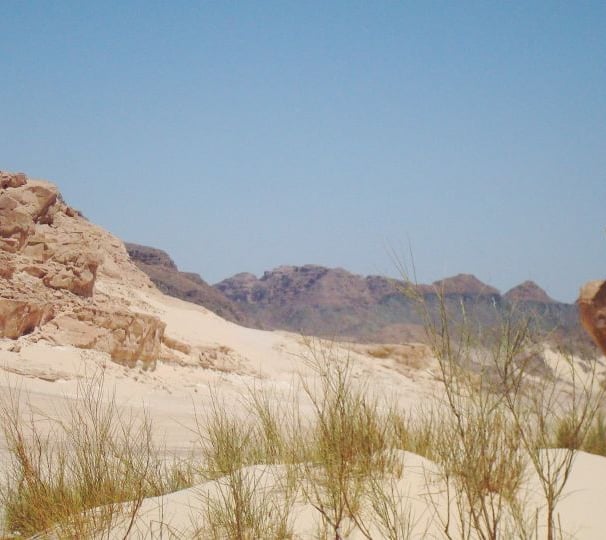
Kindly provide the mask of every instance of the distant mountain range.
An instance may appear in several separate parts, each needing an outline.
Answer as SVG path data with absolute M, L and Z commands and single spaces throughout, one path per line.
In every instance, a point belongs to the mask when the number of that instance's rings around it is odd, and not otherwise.
M 227 319 L 246 326 L 265 329 L 279 329 L 313 335 L 369 342 L 404 342 L 424 339 L 423 322 L 416 303 L 404 291 L 408 288 L 405 282 L 381 276 L 359 276 L 340 268 L 331 269 L 316 265 L 282 266 L 266 272 L 259 278 L 249 273 L 239 273 L 212 286 L 196 274 L 180 272 L 168 254 L 160 250 L 135 244 L 125 244 L 134 263 L 149 276 L 159 289 L 167 294 L 202 305 Z M 438 293 L 442 295 L 448 308 L 459 314 L 461 305 L 482 324 L 491 324 L 513 309 L 518 316 L 531 315 L 541 329 L 549 331 L 555 340 L 570 340 L 590 344 L 580 326 L 577 305 L 554 301 L 533 281 L 524 282 L 503 294 L 469 274 L 460 274 L 428 285 L 416 285 L 415 293 L 422 296 L 431 313 L 436 313 L 439 303 Z

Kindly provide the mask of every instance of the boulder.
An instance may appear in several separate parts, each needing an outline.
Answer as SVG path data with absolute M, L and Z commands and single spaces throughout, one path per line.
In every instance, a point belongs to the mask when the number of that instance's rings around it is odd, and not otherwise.
M 48 287 L 54 289 L 65 289 L 79 296 L 86 297 L 92 297 L 97 270 L 99 263 L 98 259 L 92 254 L 80 253 L 73 263 L 68 263 L 64 265 L 48 265 L 48 268 L 57 269 L 53 272 L 49 272 L 44 275 L 42 279 L 43 283 Z
M 24 185 L 27 181 L 27 176 L 22 173 L 12 173 L 0 171 L 0 189 L 12 188 L 17 187 Z
M 138 361 L 148 366 L 153 366 L 160 355 L 161 346 L 165 328 L 165 324 L 154 316 L 122 310 L 106 310 L 83 307 L 55 318 L 49 325 L 52 329 L 52 341 L 62 345 L 69 345 L 86 349 L 92 349 L 109 353 L 114 361 L 132 366 Z
M 0 193 L 0 250 L 15 253 L 19 251 L 25 244 L 29 235 L 33 232 L 33 224 L 29 215 L 20 208 L 17 201 L 9 195 Z
M 48 182 L 29 180 L 25 175 L 0 172 L 0 337 L 17 339 L 42 326 L 41 330 L 28 338 L 34 341 L 41 339 L 56 343 L 107 352 L 117 362 L 134 366 L 138 361 L 151 365 L 160 357 L 165 326 L 157 317 L 129 310 L 130 301 L 108 292 L 108 280 L 137 288 L 150 286 L 149 280 L 133 265 L 121 241 L 89 222 L 78 212 L 65 204 L 57 188 Z M 95 296 L 96 279 L 105 280 L 104 293 Z
M 578 302 L 581 321 L 584 327 L 605 355 L 606 353 L 606 281 L 593 281 L 584 285 L 581 290 Z
M 191 354 L 192 350 L 191 346 L 188 344 L 171 337 L 164 334 L 162 341 L 168 348 L 182 353 L 187 355 Z
M 29 182 L 7 189 L 3 189 L 0 193 L 0 249 L 13 253 L 19 252 L 26 244 L 29 236 L 35 233 L 35 224 L 51 224 L 56 209 L 50 210 L 57 201 L 58 191 L 52 185 L 40 182 L 35 183 Z
M 53 311 L 51 307 L 47 305 L 28 301 L 5 298 L 0 298 L 0 337 L 5 338 L 16 339 L 32 332 L 38 327 L 53 317 Z

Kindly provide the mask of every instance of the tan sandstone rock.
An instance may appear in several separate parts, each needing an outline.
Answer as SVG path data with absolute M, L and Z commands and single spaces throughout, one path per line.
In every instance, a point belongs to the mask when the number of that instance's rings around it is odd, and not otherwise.
M 604 353 L 606 355 L 606 281 L 593 281 L 584 285 L 581 290 L 578 303 L 581 321 L 584 327 Z
M 51 224 L 56 209 L 50 210 L 57 201 L 58 192 L 56 188 L 50 184 L 43 182 L 28 182 L 15 186 L 9 183 L 0 191 L 0 249 L 14 253 L 20 251 L 25 245 L 29 236 L 34 233 L 36 224 Z
M 43 283 L 48 287 L 55 289 L 65 289 L 79 296 L 88 297 L 92 297 L 97 270 L 99 263 L 96 257 L 89 254 L 80 254 L 75 262 L 60 266 L 56 272 L 52 273 L 46 273 L 42 279 Z
M 192 350 L 190 345 L 167 335 L 164 335 L 162 341 L 168 348 L 177 351 L 187 355 L 191 354 Z
M 53 312 L 50 306 L 27 301 L 4 298 L 0 298 L 0 337 L 15 339 L 19 337 L 30 333 L 39 326 L 52 318 Z
M 114 361 L 132 366 L 138 361 L 148 365 L 152 364 L 159 358 L 165 324 L 157 318 L 152 316 L 123 310 L 108 311 L 91 308 L 80 308 L 71 313 L 67 313 L 56 318 L 48 326 L 54 329 L 52 333 L 52 340 L 57 344 L 74 346 L 87 349 L 93 349 L 109 353 Z
M 48 182 L 31 180 L 24 175 L 0 172 L 0 337 L 15 339 L 25 335 L 32 340 L 44 339 L 56 343 L 108 352 L 115 361 L 131 365 L 139 361 L 151 366 L 160 355 L 165 325 L 157 317 L 133 312 L 128 309 L 129 301 L 111 291 L 119 291 L 122 284 L 138 289 L 152 287 L 151 282 L 131 261 L 122 242 L 84 218 L 80 213 L 66 205 L 56 187 Z M 104 280 L 103 293 L 95 294 L 98 279 Z
M 22 173 L 12 173 L 0 171 L 0 188 L 4 189 L 8 187 L 18 187 L 25 184 L 27 180 L 26 174 Z
M 15 271 L 15 266 L 9 257 L 5 254 L 0 253 L 0 278 L 8 280 L 11 279 Z

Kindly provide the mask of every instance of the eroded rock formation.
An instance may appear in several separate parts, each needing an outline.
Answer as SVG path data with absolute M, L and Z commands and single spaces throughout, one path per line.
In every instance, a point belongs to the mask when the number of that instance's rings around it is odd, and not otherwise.
M 0 298 L 0 336 L 14 339 L 32 332 L 38 327 L 53 317 L 53 310 L 52 306 L 24 300 L 17 300 L 4 298 Z
M 584 285 L 581 290 L 578 303 L 581 321 L 584 327 L 604 353 L 606 355 L 606 281 L 593 281 Z
M 105 293 L 96 294 L 97 278 L 151 288 L 151 283 L 131 262 L 121 241 L 89 222 L 77 211 L 66 205 L 54 184 L 28 179 L 25 175 L 0 172 L 0 338 L 14 339 L 31 334 L 33 339 L 46 339 L 58 344 L 94 349 L 109 353 L 114 360 L 131 365 L 138 361 L 150 364 L 159 357 L 165 325 L 156 317 L 128 310 L 128 301 Z
M 21 173 L 12 173 L 0 171 L 0 189 L 4 189 L 10 187 L 18 187 L 25 184 L 27 182 L 27 178 L 25 174 Z
M 140 361 L 146 364 L 152 363 L 160 357 L 162 339 L 166 325 L 157 318 L 152 316 L 118 309 L 111 311 L 94 308 L 81 307 L 71 313 L 67 313 L 53 319 L 49 324 L 53 341 L 60 343 L 68 343 L 79 348 L 100 350 L 109 353 L 115 361 L 131 366 Z

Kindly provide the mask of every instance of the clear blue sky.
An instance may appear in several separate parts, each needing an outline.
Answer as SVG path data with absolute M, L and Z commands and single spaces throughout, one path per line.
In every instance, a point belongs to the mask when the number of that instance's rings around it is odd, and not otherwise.
M 606 2 L 446 2 L 344 1 L 48 2 L 0 1 L 0 167 L 56 181 L 69 202 L 121 238 L 167 249 L 182 269 L 198 272 L 211 283 L 241 271 L 260 272 L 278 265 L 311 263 L 343 267 L 357 273 L 396 274 L 390 251 L 404 254 L 412 244 L 419 280 L 427 282 L 460 272 L 472 273 L 503 291 L 526 279 L 534 279 L 558 300 L 573 301 L 582 282 L 606 276 Z

